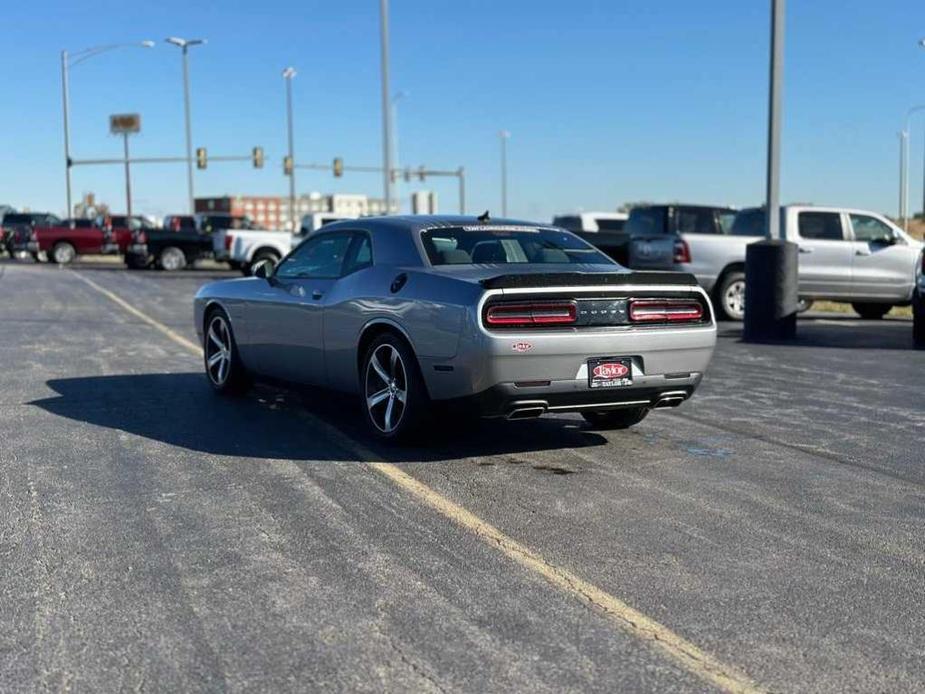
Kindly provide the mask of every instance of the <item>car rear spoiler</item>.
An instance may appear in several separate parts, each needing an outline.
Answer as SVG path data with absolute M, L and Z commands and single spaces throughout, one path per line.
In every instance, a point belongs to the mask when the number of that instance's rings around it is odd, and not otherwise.
M 481 280 L 480 284 L 487 289 L 550 287 L 583 286 L 630 286 L 639 285 L 698 286 L 696 279 L 691 273 L 648 271 L 650 272 L 594 273 L 572 272 L 548 273 L 529 273 L 507 274 Z

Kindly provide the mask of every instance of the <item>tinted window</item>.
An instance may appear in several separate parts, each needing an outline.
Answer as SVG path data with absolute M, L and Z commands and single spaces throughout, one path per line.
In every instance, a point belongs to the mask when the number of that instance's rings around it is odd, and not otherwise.
M 720 233 L 725 234 L 730 234 L 734 220 L 736 216 L 736 212 L 729 210 L 731 211 L 719 211 L 717 214 L 717 218 L 720 228 Z
M 665 222 L 666 218 L 666 209 L 662 207 L 657 208 L 636 208 L 631 211 L 626 227 L 631 234 L 648 235 L 665 233 L 667 225 Z
M 767 214 L 764 209 L 756 208 L 739 211 L 735 216 L 731 227 L 730 234 L 737 236 L 752 236 L 756 237 L 765 236 L 767 228 L 766 218 Z
M 683 234 L 688 233 L 709 234 L 713 234 L 717 232 L 713 209 L 679 208 L 676 213 L 677 225 L 677 232 Z
M 8 213 L 4 216 L 3 220 L 5 224 L 30 224 L 34 221 L 39 222 L 44 215 L 36 215 L 25 213 Z
M 575 263 L 612 264 L 610 260 L 596 249 L 570 233 L 549 229 L 522 227 L 466 227 L 431 229 L 422 233 L 422 241 L 432 265 L 461 264 L 571 264 Z
M 798 216 L 799 234 L 803 239 L 828 240 L 844 240 L 840 214 L 831 212 L 800 212 Z
M 621 219 L 599 219 L 596 220 L 599 231 L 622 231 L 627 221 Z
M 864 242 L 879 242 L 883 243 L 892 241 L 895 237 L 894 233 L 892 228 L 884 222 L 872 216 L 851 214 L 850 217 L 855 239 Z
M 576 216 L 558 216 L 553 218 L 553 225 L 572 231 L 582 231 L 582 222 L 580 217 Z
M 349 234 L 333 233 L 320 236 L 315 236 L 301 245 L 281 262 L 276 269 L 274 276 L 281 279 L 329 279 L 341 277 L 346 252 L 353 236 Z
M 372 266 L 372 251 L 370 237 L 364 233 L 357 233 L 353 246 L 350 250 L 348 256 L 347 265 L 344 270 L 345 275 Z

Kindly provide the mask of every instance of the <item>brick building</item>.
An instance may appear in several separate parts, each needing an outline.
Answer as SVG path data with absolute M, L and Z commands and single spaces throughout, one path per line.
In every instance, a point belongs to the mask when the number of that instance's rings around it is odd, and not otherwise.
M 268 196 L 226 195 L 218 197 L 196 198 L 195 209 L 197 213 L 224 213 L 249 216 L 260 227 L 272 229 L 282 229 L 289 228 L 289 198 L 282 196 Z M 324 194 L 313 192 L 296 198 L 295 228 L 298 228 L 303 215 L 315 212 L 326 212 L 348 216 L 357 216 L 380 215 L 385 213 L 385 203 L 383 199 L 371 198 L 363 194 Z M 393 201 L 391 213 L 395 214 L 398 210 L 397 202 Z

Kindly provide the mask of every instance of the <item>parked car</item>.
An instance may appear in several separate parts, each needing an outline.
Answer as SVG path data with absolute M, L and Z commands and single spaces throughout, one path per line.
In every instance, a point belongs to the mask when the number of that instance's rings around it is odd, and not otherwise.
M 141 269 L 152 267 L 167 271 L 178 271 L 190 266 L 199 260 L 213 257 L 213 234 L 199 229 L 195 217 L 172 216 L 165 218 L 165 228 L 142 228 L 131 232 L 131 241 L 125 252 L 125 263 L 129 269 Z M 193 220 L 193 225 L 189 226 L 186 219 Z
M 850 303 L 863 318 L 880 319 L 895 305 L 909 305 L 915 285 L 916 270 L 922 246 L 884 216 L 864 210 L 799 205 L 781 207 L 782 236 L 799 244 L 799 295 L 804 302 L 819 299 Z M 728 235 L 680 234 L 686 248 L 686 259 L 676 265 L 677 269 L 692 273 L 708 292 L 712 292 L 718 313 L 731 321 L 744 318 L 745 258 L 747 245 L 763 237 L 766 229 L 766 212 L 764 208 L 746 208 L 737 214 Z
M 96 225 L 93 220 L 79 219 L 72 219 L 50 226 L 33 226 L 24 248 L 35 257 L 47 256 L 53 263 L 68 264 L 74 261 L 78 256 L 88 254 L 123 254 L 131 239 L 131 233 L 126 229 L 104 229 Z
M 559 412 L 578 411 L 594 426 L 619 429 L 639 423 L 653 408 L 677 406 L 693 394 L 711 358 L 717 335 L 709 298 L 689 273 L 631 273 L 568 231 L 530 223 L 467 217 L 407 216 L 356 219 L 327 225 L 293 250 L 275 267 L 262 263 L 254 277 L 205 284 L 194 298 L 194 323 L 204 348 L 205 372 L 215 392 L 232 394 L 244 391 L 255 376 L 331 388 L 360 395 L 370 432 L 383 439 L 398 440 L 415 435 L 435 405 L 467 406 L 484 416 L 521 419 Z
M 349 215 L 325 212 L 315 212 L 304 215 L 301 220 L 300 228 L 298 235 L 302 238 L 306 238 L 327 224 L 348 219 L 357 218 L 353 215 Z
M 58 217 L 50 213 L 40 212 L 7 212 L 4 216 L 2 224 L 2 237 L 3 245 L 11 257 L 20 252 L 27 252 L 33 229 L 37 226 L 56 226 L 62 223 Z
M 109 228 L 126 229 L 133 231 L 140 229 L 154 229 L 158 228 L 152 221 L 145 217 L 140 215 L 134 215 L 130 216 L 124 215 L 101 215 L 96 218 L 96 224 L 102 228 Z
M 554 216 L 552 222 L 553 226 L 563 228 L 573 232 L 596 232 L 619 231 L 623 230 L 629 215 L 623 212 L 578 212 Z

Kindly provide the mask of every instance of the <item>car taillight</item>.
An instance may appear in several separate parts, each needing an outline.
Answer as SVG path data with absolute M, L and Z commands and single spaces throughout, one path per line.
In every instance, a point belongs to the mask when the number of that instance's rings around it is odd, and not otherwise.
M 630 301 L 629 310 L 629 317 L 631 322 L 642 323 L 683 322 L 696 322 L 702 320 L 704 313 L 703 307 L 698 301 L 692 300 L 648 299 L 635 299 Z
M 224 241 L 224 246 L 226 250 L 230 251 L 233 243 L 233 238 L 231 234 L 226 233 Z
M 577 319 L 577 305 L 573 302 L 538 302 L 511 304 L 498 304 L 488 307 L 485 314 L 485 324 L 490 327 L 530 327 L 556 325 L 566 325 L 575 323 Z
M 145 231 L 139 231 L 134 234 L 135 242 L 139 244 L 143 244 L 147 243 L 147 237 Z
M 686 263 L 691 263 L 691 256 L 689 244 L 683 239 L 675 240 L 674 246 L 673 261 L 675 264 Z

